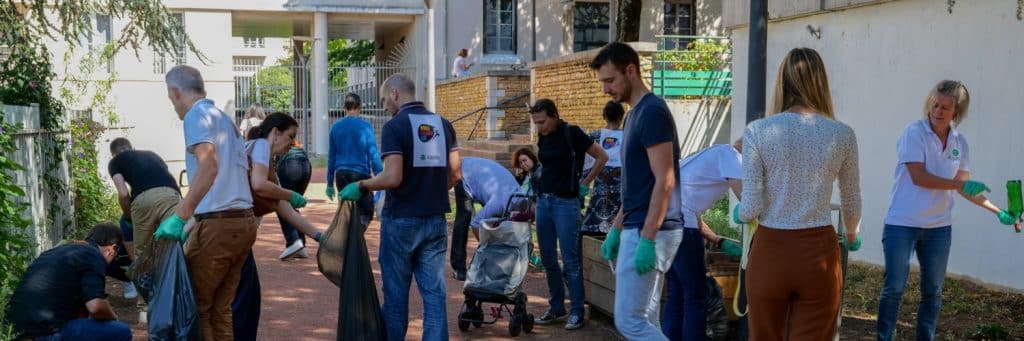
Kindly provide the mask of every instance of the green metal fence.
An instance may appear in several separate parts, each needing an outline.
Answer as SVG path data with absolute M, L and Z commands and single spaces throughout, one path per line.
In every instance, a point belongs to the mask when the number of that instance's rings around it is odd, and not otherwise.
M 732 86 L 731 59 L 731 40 L 727 37 L 661 35 L 658 51 L 653 55 L 652 80 L 652 89 L 657 95 L 668 98 L 722 97 L 731 95 Z

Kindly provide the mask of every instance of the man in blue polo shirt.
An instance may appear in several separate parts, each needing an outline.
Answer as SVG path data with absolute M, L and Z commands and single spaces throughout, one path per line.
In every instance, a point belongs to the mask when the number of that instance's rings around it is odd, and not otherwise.
M 414 275 L 424 304 L 424 314 L 422 340 L 448 340 L 444 257 L 447 249 L 447 223 L 444 215 L 450 210 L 448 192 L 462 178 L 456 135 L 450 123 L 440 116 L 426 109 L 423 103 L 415 100 L 415 85 L 408 76 L 398 73 L 389 77 L 381 87 L 380 96 L 386 110 L 396 115 L 383 126 L 381 154 L 385 165 L 383 172 L 370 179 L 362 180 L 346 185 L 338 195 L 341 200 L 356 201 L 370 191 L 387 190 L 381 220 L 381 238 L 379 254 L 384 298 L 382 311 L 390 340 L 405 340 L 408 324 L 408 299 L 411 280 Z
M 613 42 L 601 49 L 589 66 L 596 71 L 604 92 L 612 96 L 615 101 L 629 103 L 631 110 L 626 117 L 622 150 L 622 207 L 602 247 L 604 259 L 616 260 L 615 326 L 628 340 L 667 340 L 659 327 L 659 298 L 664 277 L 682 240 L 683 219 L 681 214 L 677 183 L 679 178 L 677 171 L 680 149 L 673 118 L 665 102 L 647 90 L 640 76 L 639 56 L 635 50 L 623 43 Z
M 243 148 L 243 141 L 231 117 L 216 107 L 212 100 L 206 98 L 205 86 L 200 72 L 191 66 L 180 65 L 171 69 L 165 76 L 169 97 L 179 118 L 183 119 L 186 169 L 191 188 L 172 214 L 160 223 L 154 236 L 155 240 L 169 239 L 185 241 L 184 251 L 195 294 L 200 327 L 204 340 L 234 340 L 231 303 L 235 295 L 243 265 L 256 238 L 257 223 L 252 210 L 253 204 L 248 175 L 248 158 Z M 185 230 L 186 221 L 193 221 L 190 232 Z
M 462 160 L 462 181 L 455 185 L 456 216 L 453 223 L 451 253 L 450 260 L 456 280 L 466 281 L 466 249 L 468 241 L 468 228 L 472 226 L 474 235 L 479 239 L 478 230 L 482 225 L 482 221 L 487 218 L 502 217 L 511 196 L 519 190 L 519 185 L 512 174 L 505 168 L 493 160 L 465 156 Z M 474 206 L 477 202 L 483 206 L 480 211 L 474 214 Z

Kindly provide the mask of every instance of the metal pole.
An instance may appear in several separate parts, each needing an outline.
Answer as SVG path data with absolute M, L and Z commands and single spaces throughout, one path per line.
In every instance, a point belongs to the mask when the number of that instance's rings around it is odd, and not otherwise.
M 747 104 L 746 122 L 749 123 L 764 116 L 766 99 L 766 57 L 767 35 L 767 6 L 768 0 L 750 0 L 750 12 L 748 58 Z
M 532 47 L 532 56 L 531 61 L 536 61 L 537 59 L 536 54 L 537 50 L 536 35 L 537 31 L 536 24 L 536 0 L 531 0 L 532 9 L 531 10 L 531 25 L 532 35 L 531 39 Z
M 746 122 L 747 124 L 764 116 L 766 100 L 766 69 L 767 23 L 767 0 L 750 0 L 748 59 L 748 75 L 746 98 L 747 103 Z M 746 316 L 740 318 L 737 334 L 740 340 L 747 340 L 749 335 L 748 320 Z M 740 308 L 745 308 L 747 303 L 745 283 L 740 283 L 741 287 L 740 298 Z M 744 281 L 746 280 L 745 269 L 740 273 Z

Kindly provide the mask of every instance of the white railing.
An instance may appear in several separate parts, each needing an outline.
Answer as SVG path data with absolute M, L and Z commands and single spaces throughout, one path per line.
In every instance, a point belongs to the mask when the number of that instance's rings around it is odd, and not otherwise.
M 43 152 L 51 148 L 56 138 L 69 139 L 69 133 L 65 131 L 48 131 L 41 128 L 38 106 L 18 106 L 2 105 L 0 107 L 7 122 L 22 125 L 22 129 L 14 133 L 17 149 L 10 157 L 26 169 L 11 174 L 16 184 L 24 190 L 26 196 L 14 199 L 28 205 L 23 214 L 31 219 L 32 224 L 28 230 L 38 254 L 59 244 L 64 237 L 65 222 L 70 223 L 74 213 L 70 191 L 61 191 L 53 201 L 42 176 L 48 172 L 63 181 L 65 185 L 70 186 L 67 157 L 63 160 L 57 160 Z M 52 221 L 49 215 L 54 209 L 58 212 Z M 1 224 L 0 228 L 11 228 Z M 51 164 L 56 166 L 51 172 Z

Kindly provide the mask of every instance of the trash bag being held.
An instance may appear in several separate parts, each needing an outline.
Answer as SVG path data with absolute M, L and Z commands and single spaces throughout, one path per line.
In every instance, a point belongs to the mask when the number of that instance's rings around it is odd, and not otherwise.
M 177 241 L 154 241 L 153 246 L 156 255 L 161 255 L 156 270 L 152 272 L 153 279 L 152 296 L 149 302 L 148 317 L 148 338 L 153 341 L 174 340 L 196 340 L 200 338 L 197 306 L 182 247 Z
M 345 201 L 340 206 L 331 225 L 322 238 L 317 257 L 321 272 L 342 289 L 339 298 L 339 309 L 337 329 L 337 340 L 386 340 L 386 332 L 374 278 L 357 208 L 354 202 Z

